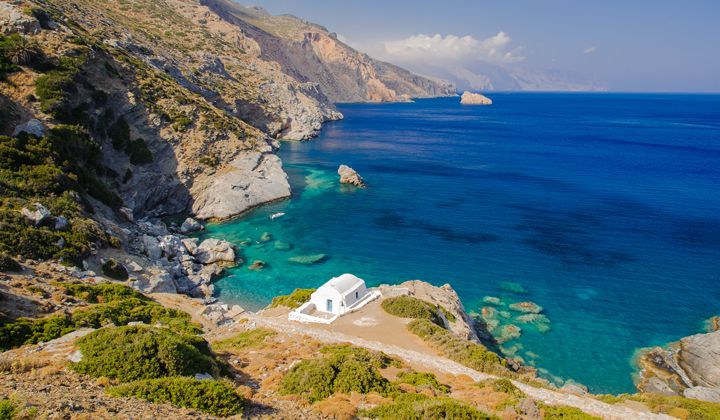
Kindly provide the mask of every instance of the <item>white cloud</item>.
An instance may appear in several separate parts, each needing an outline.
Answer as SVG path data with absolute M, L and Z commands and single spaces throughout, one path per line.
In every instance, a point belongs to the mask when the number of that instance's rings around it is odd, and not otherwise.
M 583 50 L 583 53 L 586 54 L 590 54 L 596 51 L 596 47 L 592 46 L 594 47 L 589 47 Z
M 433 35 L 419 34 L 400 40 L 383 42 L 384 51 L 382 55 L 390 59 L 402 62 L 416 62 L 420 61 L 440 63 L 454 62 L 483 61 L 495 64 L 506 64 L 521 61 L 525 58 L 517 54 L 519 49 L 510 49 L 511 38 L 505 32 L 500 32 L 493 36 L 485 39 L 478 39 L 468 35 L 464 36 L 458 36 L 450 34 L 445 36 L 438 34 Z

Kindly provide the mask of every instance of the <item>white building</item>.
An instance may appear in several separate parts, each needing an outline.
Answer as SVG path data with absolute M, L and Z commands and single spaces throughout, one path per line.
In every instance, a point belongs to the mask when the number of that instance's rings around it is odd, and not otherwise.
M 311 296 L 310 301 L 289 313 L 288 319 L 303 322 L 309 322 L 330 323 L 343 314 L 354 311 L 380 296 L 380 292 L 376 290 L 368 290 L 363 280 L 351 274 L 344 274 L 333 278 L 318 288 Z

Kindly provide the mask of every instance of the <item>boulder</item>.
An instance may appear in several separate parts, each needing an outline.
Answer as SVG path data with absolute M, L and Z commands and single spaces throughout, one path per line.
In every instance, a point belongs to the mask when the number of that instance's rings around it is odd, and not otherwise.
M 143 278 L 136 281 L 133 286 L 145 293 L 170 293 L 174 294 L 177 293 L 177 287 L 174 281 L 172 274 L 165 270 L 154 268 L 151 271 L 151 275 L 147 278 Z
M 142 240 L 144 250 L 146 255 L 153 260 L 157 260 L 161 258 L 162 254 L 162 249 L 160 248 L 159 241 L 155 237 L 147 235 L 143 235 Z
M 478 93 L 473 93 L 465 90 L 461 97 L 460 103 L 466 105 L 492 105 L 492 100 L 483 95 Z
M 202 242 L 195 251 L 194 255 L 198 262 L 205 264 L 209 264 L 219 262 L 228 262 L 232 263 L 235 262 L 235 252 L 232 244 L 222 240 L 210 238 L 212 239 L 207 239 Z
M 58 216 L 55 220 L 54 225 L 54 229 L 60 231 L 65 231 L 69 229 L 69 223 L 67 219 L 63 216 Z
M 347 165 L 341 164 L 338 169 L 338 173 L 340 176 L 340 184 L 349 184 L 354 185 L 361 188 L 366 187 L 366 185 L 362 177 L 353 169 Z
M 204 229 L 204 226 L 196 220 L 188 216 L 183 222 L 180 229 L 183 234 L 187 234 L 199 231 Z
M 5 34 L 17 33 L 28 34 L 37 34 L 41 29 L 40 23 L 35 17 L 27 15 L 18 7 L 7 2 L 0 2 L 0 33 Z
M 158 245 L 162 251 L 163 255 L 169 258 L 173 258 L 183 253 L 187 252 L 186 248 L 182 243 L 180 237 L 173 235 L 166 235 L 159 238 Z
M 38 119 L 32 119 L 17 126 L 14 130 L 12 136 L 16 137 L 22 133 L 26 133 L 34 136 L 39 138 L 43 137 L 48 133 L 45 127 Z
M 121 207 L 118 211 L 119 213 L 123 218 L 124 219 L 129 222 L 134 222 L 134 215 L 133 210 L 127 207 Z
M 40 225 L 47 220 L 52 216 L 51 212 L 40 203 L 34 203 L 33 205 L 35 209 L 33 210 L 23 207 L 21 211 L 27 222 L 36 227 Z
M 720 331 L 706 334 L 699 334 L 684 338 L 680 340 L 680 348 L 678 356 L 678 363 L 693 383 L 695 385 L 709 387 L 720 388 Z
M 197 250 L 198 246 L 198 238 L 186 238 L 181 240 L 182 245 L 183 245 L 190 254 L 194 255 Z

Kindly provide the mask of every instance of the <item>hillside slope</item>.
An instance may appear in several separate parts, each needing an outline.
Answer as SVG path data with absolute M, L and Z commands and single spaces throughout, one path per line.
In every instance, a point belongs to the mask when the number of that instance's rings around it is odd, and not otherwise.
M 322 26 L 310 23 L 290 15 L 272 16 L 262 8 L 242 6 L 231 0 L 201 0 L 201 2 L 224 19 L 240 28 L 260 46 L 262 58 L 279 64 L 284 72 L 301 82 L 312 81 L 317 82 L 322 93 L 334 102 L 384 102 L 405 101 L 415 98 L 455 95 L 455 87 L 451 83 L 419 76 L 394 65 L 376 60 L 351 48 Z

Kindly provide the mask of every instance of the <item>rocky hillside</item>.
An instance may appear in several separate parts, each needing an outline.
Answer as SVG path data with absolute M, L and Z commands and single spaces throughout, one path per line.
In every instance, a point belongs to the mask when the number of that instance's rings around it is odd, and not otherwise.
M 260 57 L 268 61 L 278 63 L 284 72 L 300 82 L 317 82 L 321 92 L 333 102 L 383 102 L 406 101 L 416 98 L 455 95 L 455 88 L 451 83 L 419 76 L 394 65 L 376 60 L 351 48 L 322 26 L 307 22 L 290 15 L 272 16 L 260 7 L 244 7 L 231 0 L 200 0 L 202 4 L 208 7 L 227 22 L 239 27 L 260 46 Z

